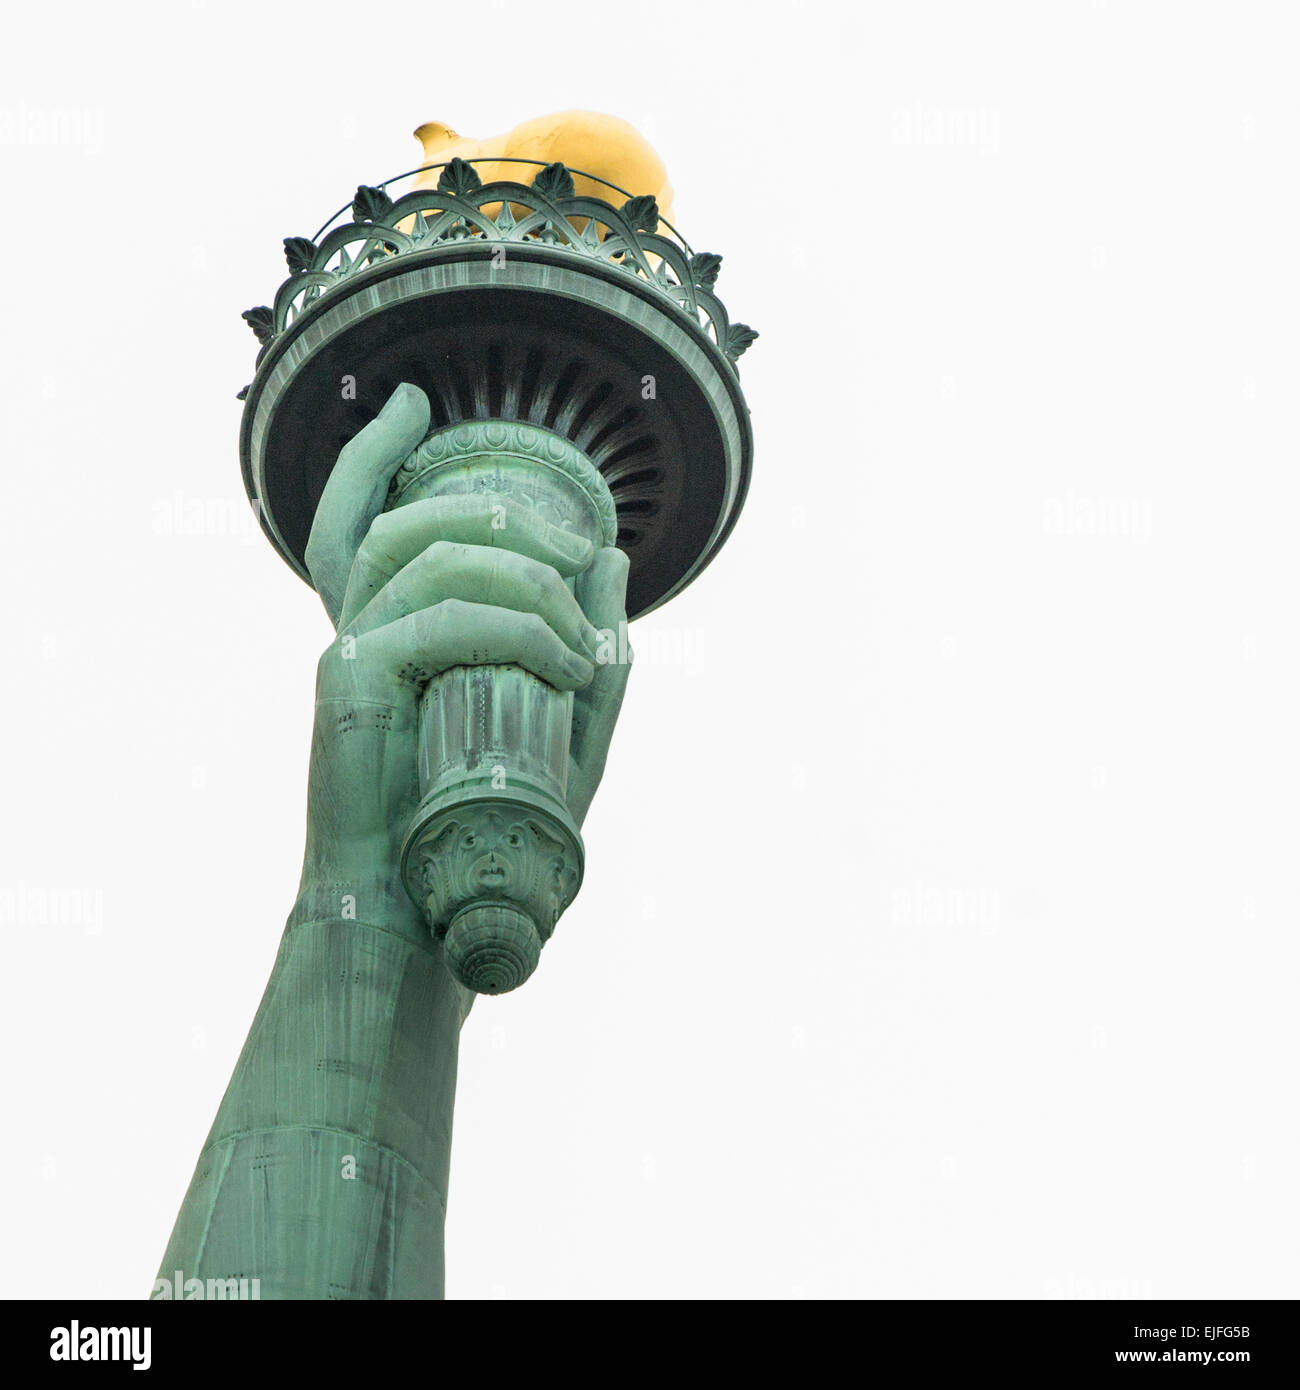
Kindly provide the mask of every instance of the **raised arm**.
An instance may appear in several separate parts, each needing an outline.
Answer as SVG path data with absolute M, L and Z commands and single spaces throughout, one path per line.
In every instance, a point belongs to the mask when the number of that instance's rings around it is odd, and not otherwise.
M 320 503 L 307 553 L 313 580 L 338 631 L 318 666 L 303 875 L 265 994 L 189 1186 L 155 1284 L 155 1296 L 175 1295 L 176 1281 L 256 1279 L 262 1299 L 438 1298 L 443 1293 L 443 1234 L 459 1032 L 474 997 L 451 977 L 443 954 L 402 885 L 397 858 L 402 836 L 417 804 L 418 704 L 423 685 L 437 672 L 459 665 L 515 663 L 575 697 L 569 803 L 581 823 L 601 774 L 628 673 L 628 665 L 603 659 L 627 644 L 609 640 L 625 620 L 626 560 L 514 507 L 508 526 L 493 525 L 508 504 L 490 496 L 435 498 L 383 513 L 389 478 L 429 429 L 429 405 L 418 388 L 402 385 L 375 420 L 343 450 Z M 576 597 L 562 581 L 576 576 Z

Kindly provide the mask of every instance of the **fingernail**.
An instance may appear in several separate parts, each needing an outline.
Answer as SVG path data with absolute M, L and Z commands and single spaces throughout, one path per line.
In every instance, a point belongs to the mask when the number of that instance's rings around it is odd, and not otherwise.
M 581 685 L 589 683 L 594 676 L 594 664 L 585 660 L 573 654 L 567 654 L 565 664 L 566 674 L 574 681 Z
M 380 417 L 386 416 L 391 412 L 401 407 L 403 403 L 407 400 L 415 389 L 410 383 L 402 382 L 396 387 L 382 407 L 379 413 Z
M 595 664 L 599 664 L 600 658 L 600 647 L 603 640 L 602 635 L 592 624 L 586 623 L 582 632 L 584 647 L 590 660 Z
M 583 537 L 575 536 L 566 536 L 565 557 L 574 565 L 583 569 L 592 559 L 594 552 L 592 544 Z

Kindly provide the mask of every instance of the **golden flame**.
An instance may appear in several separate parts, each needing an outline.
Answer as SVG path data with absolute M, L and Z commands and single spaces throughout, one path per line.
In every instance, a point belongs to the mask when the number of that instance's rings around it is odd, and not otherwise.
M 630 124 L 616 117 L 588 111 L 566 111 L 526 121 L 502 135 L 480 140 L 465 137 L 441 122 L 425 122 L 414 133 L 424 148 L 425 164 L 442 163 L 454 158 L 495 161 L 510 158 L 538 160 L 545 164 L 557 162 L 605 180 L 632 195 L 653 195 L 663 219 L 671 222 L 673 193 L 664 164 L 649 143 Z M 539 169 L 534 165 L 489 162 L 474 165 L 484 183 L 502 180 L 530 183 Z M 575 191 L 581 196 L 599 197 L 618 206 L 623 198 L 597 181 L 574 174 Z M 412 187 L 436 187 L 439 170 L 417 176 Z

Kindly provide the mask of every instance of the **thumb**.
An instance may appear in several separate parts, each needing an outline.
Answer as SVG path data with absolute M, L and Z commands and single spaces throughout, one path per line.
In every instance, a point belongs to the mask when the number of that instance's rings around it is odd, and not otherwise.
M 363 428 L 341 451 L 319 500 L 305 552 L 306 567 L 332 621 L 337 624 L 353 560 L 374 518 L 382 512 L 390 479 L 407 456 L 421 443 L 428 431 L 431 413 L 427 397 L 421 389 L 407 382 L 398 385 L 375 419 Z

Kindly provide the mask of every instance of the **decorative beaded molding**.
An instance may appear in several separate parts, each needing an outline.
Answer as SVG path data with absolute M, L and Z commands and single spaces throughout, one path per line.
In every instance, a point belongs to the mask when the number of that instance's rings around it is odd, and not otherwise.
M 547 429 L 527 424 L 493 420 L 460 422 L 435 431 L 409 455 L 391 481 L 387 506 L 397 505 L 406 487 L 431 469 L 486 455 L 510 455 L 549 465 L 573 480 L 587 495 L 600 518 L 604 545 L 614 545 L 618 529 L 616 507 L 607 484 L 590 460 L 572 442 Z
M 456 158 L 442 166 L 431 165 L 387 181 L 388 185 L 441 166 L 437 189 L 421 188 L 393 200 L 384 186 L 359 186 L 351 208 L 352 219 L 313 239 L 292 236 L 283 242 L 291 275 L 279 288 L 272 306 L 260 305 L 243 313 L 264 351 L 304 312 L 354 276 L 391 258 L 473 240 L 494 243 L 494 253 L 508 258 L 510 245 L 540 245 L 613 266 L 648 285 L 706 332 L 732 366 L 759 334 L 744 323 L 732 323 L 713 291 L 721 266 L 721 255 L 694 251 L 678 236 L 661 235 L 658 205 L 651 196 L 628 196 L 619 208 L 601 199 L 575 195 L 573 172 L 559 162 L 542 167 L 530 185 L 506 180 L 483 184 L 472 164 L 502 160 L 466 161 Z

